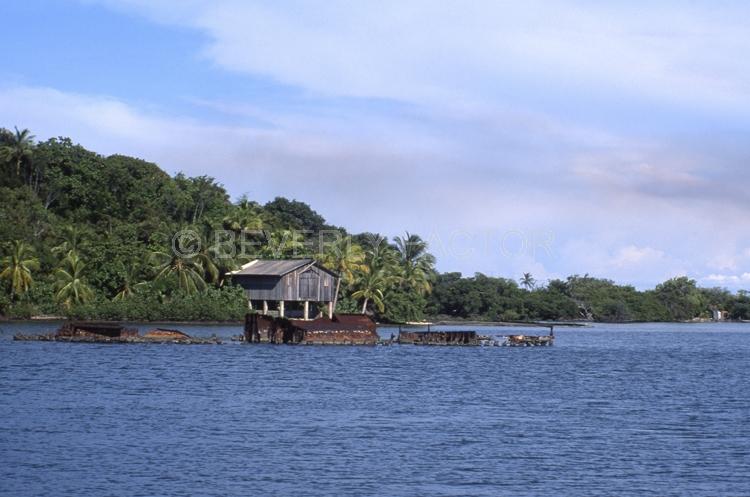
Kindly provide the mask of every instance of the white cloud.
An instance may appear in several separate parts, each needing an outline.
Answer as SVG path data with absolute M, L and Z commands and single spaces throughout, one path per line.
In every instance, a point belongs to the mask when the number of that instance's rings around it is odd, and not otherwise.
M 750 284 L 750 272 L 746 272 L 739 274 L 710 274 L 702 278 L 701 281 L 710 284 L 724 286 L 736 287 Z
M 652 247 L 638 247 L 633 245 L 629 245 L 620 249 L 610 262 L 619 268 L 637 266 L 646 262 L 650 263 L 662 261 L 665 255 L 663 251 L 651 248 Z
M 468 2 L 386 1 L 373 5 L 340 0 L 263 3 L 233 0 L 183 1 L 103 0 L 109 5 L 138 12 L 158 21 L 190 26 L 209 36 L 203 55 L 228 70 L 269 76 L 281 82 L 325 94 L 365 97 L 379 97 L 447 104 L 452 100 L 492 101 L 495 93 L 509 82 L 537 84 L 551 78 L 562 87 L 596 92 L 604 88 L 708 109 L 747 110 L 750 99 L 750 70 L 738 63 L 750 49 L 744 21 L 749 11 L 745 5 L 644 5 L 636 3 L 595 3 L 575 1 L 531 1 L 520 3 L 485 1 Z
M 721 271 L 728 270 L 733 271 L 738 269 L 739 257 L 736 253 L 732 252 L 724 252 L 716 254 L 712 259 L 708 260 L 708 267 L 717 269 Z

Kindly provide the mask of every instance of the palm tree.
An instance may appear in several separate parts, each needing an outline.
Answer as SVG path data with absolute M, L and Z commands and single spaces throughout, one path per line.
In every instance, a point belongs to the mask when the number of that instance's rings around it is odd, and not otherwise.
M 87 283 L 84 277 L 84 271 L 85 265 L 76 252 L 71 250 L 63 260 L 60 268 L 58 268 L 55 274 L 57 281 L 57 288 L 56 299 L 61 302 L 68 308 L 75 304 L 80 304 L 88 302 L 93 296 L 93 292 Z
M 222 287 L 225 280 L 225 276 L 237 267 L 235 259 L 225 246 L 220 244 L 210 244 L 209 240 L 205 240 L 200 251 L 196 256 L 198 261 L 204 269 L 204 280 L 215 285 L 217 287 Z
M 352 293 L 352 297 L 356 299 L 363 299 L 362 314 L 366 313 L 367 307 L 370 300 L 374 303 L 378 310 L 382 313 L 384 310 L 384 290 L 389 286 L 388 277 L 383 270 L 375 270 L 373 271 L 368 269 L 362 273 L 356 282 L 356 290 Z
M 260 230 L 263 225 L 262 217 L 258 209 L 258 205 L 254 202 L 250 201 L 244 196 L 239 201 L 231 214 L 225 217 L 222 223 L 224 227 L 237 233 L 244 231 Z
M 29 129 L 24 129 L 20 131 L 15 127 L 15 133 L 9 133 L 7 137 L 9 142 L 0 148 L 0 157 L 4 160 L 14 164 L 17 176 L 21 176 L 21 169 L 24 162 L 28 163 L 31 159 L 34 145 L 34 135 L 31 135 Z
M 523 286 L 528 290 L 532 290 L 534 289 L 536 285 L 536 281 L 533 277 L 531 273 L 525 272 L 527 273 L 523 273 L 523 277 L 519 280 L 522 286 Z
M 125 300 L 131 297 L 141 288 L 147 284 L 143 281 L 139 281 L 143 272 L 143 267 L 139 264 L 136 263 L 129 266 L 128 270 L 125 276 L 123 283 L 118 290 L 117 294 L 113 298 L 114 301 L 120 301 Z
M 203 280 L 221 289 L 226 279 L 227 274 L 237 268 L 238 264 L 238 259 L 236 255 L 236 247 L 233 239 L 224 239 L 220 236 L 222 231 L 216 229 L 210 222 L 205 222 L 201 225 L 196 227 L 193 231 L 199 235 L 199 248 L 195 257 L 203 268 Z M 211 237 L 215 234 L 215 238 Z
M 327 250 L 317 256 L 322 265 L 333 272 L 337 273 L 336 288 L 333 303 L 334 311 L 336 308 L 342 279 L 348 284 L 352 284 L 355 279 L 355 273 L 366 270 L 365 261 L 365 254 L 362 247 L 352 242 L 351 236 L 339 238 L 328 246 Z
M 427 252 L 427 243 L 418 236 L 406 232 L 404 238 L 398 237 L 394 239 L 399 256 L 399 260 L 402 270 L 401 281 L 403 286 L 414 290 L 423 295 L 431 292 L 432 287 L 431 282 L 434 275 L 434 269 L 435 259 L 433 255 Z
M 18 295 L 25 293 L 33 285 L 32 270 L 39 270 L 39 261 L 34 255 L 34 249 L 24 242 L 16 240 L 10 243 L 10 247 L 9 254 L 2 259 L 2 272 L 0 272 L 0 279 L 7 280 L 10 285 L 10 295 L 12 300 Z
M 366 250 L 366 267 L 373 269 L 382 269 L 391 276 L 393 276 L 400 273 L 399 260 L 399 255 L 396 249 L 388 243 L 385 238 L 379 238 L 370 242 L 370 246 Z
M 179 289 L 189 294 L 206 289 L 206 283 L 203 276 L 205 270 L 197 256 L 188 257 L 172 252 L 157 251 L 150 254 L 150 260 L 155 267 L 156 271 L 155 281 L 175 279 Z
M 261 249 L 260 253 L 261 257 L 270 258 L 280 258 L 298 256 L 306 252 L 306 246 L 304 236 L 301 232 L 294 230 L 280 230 L 282 231 L 266 232 L 266 243 Z
M 87 246 L 88 240 L 88 233 L 83 229 L 74 225 L 70 225 L 62 228 L 61 237 L 61 243 L 52 248 L 52 252 L 58 254 L 68 254 L 72 251 L 78 254 Z

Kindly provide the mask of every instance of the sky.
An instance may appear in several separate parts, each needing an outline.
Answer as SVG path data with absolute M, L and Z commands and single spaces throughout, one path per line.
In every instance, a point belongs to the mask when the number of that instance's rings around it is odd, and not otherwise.
M 670 277 L 688 275 L 702 285 L 750 290 L 750 27 L 750 3 L 738 1 L 534 1 L 402 1 L 96 0 L 7 0 L 0 4 L 2 54 L 0 68 L 0 127 L 29 128 L 40 140 L 64 135 L 101 154 L 123 153 L 154 162 L 169 172 L 214 176 L 235 199 L 245 194 L 262 203 L 281 195 L 308 203 L 331 223 L 355 232 L 368 231 L 393 236 L 409 231 L 428 240 L 441 270 L 517 278 L 530 271 L 539 281 L 586 273 L 647 289 Z

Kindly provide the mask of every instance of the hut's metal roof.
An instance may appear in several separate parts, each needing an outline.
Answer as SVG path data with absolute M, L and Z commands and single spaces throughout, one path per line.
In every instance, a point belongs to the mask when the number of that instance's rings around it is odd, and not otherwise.
M 282 276 L 301 267 L 312 264 L 316 261 L 312 259 L 270 260 L 256 259 L 244 265 L 240 269 L 229 273 L 232 275 L 260 276 Z

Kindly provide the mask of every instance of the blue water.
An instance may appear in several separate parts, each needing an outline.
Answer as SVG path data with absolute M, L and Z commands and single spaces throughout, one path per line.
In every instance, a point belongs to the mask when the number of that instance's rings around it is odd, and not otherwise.
M 678 496 L 750 495 L 750 326 L 738 324 L 674 325 L 599 325 L 586 329 L 558 329 L 554 348 L 518 348 L 253 346 L 231 343 L 220 346 L 114 345 L 14 342 L 10 338 L 16 331 L 41 331 L 50 324 L 0 324 L 0 466 L 0 495 L 24 496 L 281 495 L 310 496 L 380 495 L 385 496 L 463 495 Z M 239 332 L 236 327 L 180 326 L 191 334 L 228 336 Z

